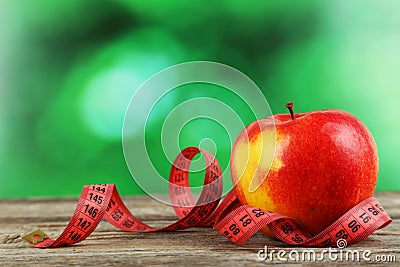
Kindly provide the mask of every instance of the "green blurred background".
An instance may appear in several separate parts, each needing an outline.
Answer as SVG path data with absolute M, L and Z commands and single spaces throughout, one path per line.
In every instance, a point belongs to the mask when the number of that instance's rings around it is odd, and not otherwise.
M 296 112 L 330 108 L 344 109 L 356 115 L 368 126 L 376 140 L 380 158 L 380 170 L 377 190 L 400 190 L 400 165 L 396 156 L 400 150 L 400 120 L 398 116 L 400 89 L 400 1 L 335 0 L 329 1 L 246 1 L 242 0 L 206 1 L 138 1 L 52 0 L 12 1 L 0 0 L 0 197 L 54 196 L 79 194 L 82 185 L 92 183 L 116 183 L 122 194 L 138 194 L 143 193 L 132 179 L 124 159 L 121 142 L 121 129 L 125 111 L 130 99 L 142 82 L 157 72 L 174 64 L 195 60 L 209 60 L 231 65 L 248 75 L 262 90 L 274 113 L 287 112 L 284 103 L 294 100 Z M 183 99 L 214 92 L 202 87 L 184 91 L 179 97 L 171 97 L 151 115 L 161 119 Z M 200 124 L 181 133 L 182 145 L 197 145 L 197 140 L 192 140 L 193 132 L 209 131 Z M 230 144 L 219 147 L 217 157 L 225 167 L 228 163 Z M 149 152 L 157 160 L 161 148 L 153 145 Z M 159 125 L 154 125 L 154 129 L 149 129 L 150 138 L 159 136 Z M 230 95 L 222 90 L 216 97 L 229 102 Z M 169 171 L 168 163 L 157 167 L 166 175 Z M 243 116 L 244 123 L 251 123 L 252 116 Z

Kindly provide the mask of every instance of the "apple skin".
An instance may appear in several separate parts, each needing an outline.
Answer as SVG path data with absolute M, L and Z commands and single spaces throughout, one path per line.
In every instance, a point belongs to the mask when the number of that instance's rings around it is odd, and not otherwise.
M 279 114 L 251 123 L 238 136 L 233 146 L 230 165 L 232 178 L 238 198 L 242 203 L 292 217 L 300 221 L 313 235 L 317 234 L 327 227 L 354 206 L 365 199 L 372 196 L 376 186 L 379 166 L 377 149 L 374 139 L 365 125 L 354 116 L 344 111 L 331 109 L 297 114 L 293 120 L 289 114 Z M 264 228 L 266 234 L 271 235 L 268 229 Z M 256 184 L 260 185 L 255 189 Z

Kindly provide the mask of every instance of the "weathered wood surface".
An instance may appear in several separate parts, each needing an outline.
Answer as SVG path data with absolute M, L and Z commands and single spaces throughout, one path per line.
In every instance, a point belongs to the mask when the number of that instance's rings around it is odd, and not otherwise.
M 278 250 L 282 249 L 289 253 L 291 249 L 296 249 L 300 254 L 304 248 L 293 248 L 279 241 L 270 239 L 259 233 L 241 247 L 236 246 L 218 233 L 209 228 L 193 228 L 185 231 L 157 233 L 129 233 L 118 230 L 103 220 L 94 233 L 81 243 L 72 246 L 54 249 L 38 249 L 32 248 L 22 239 L 23 235 L 39 228 L 54 238 L 61 232 L 72 214 L 78 198 L 62 199 L 0 200 L 0 265 L 4 266 L 51 265 L 71 266 L 75 265 L 88 266 L 96 265 L 105 266 L 171 265 L 176 266 L 265 266 L 272 261 L 258 261 L 257 252 L 267 244 L 269 250 L 273 249 Z M 400 193 L 383 192 L 375 195 L 394 220 L 389 226 L 376 232 L 366 240 L 347 249 L 357 250 L 361 253 L 367 250 L 373 251 L 370 257 L 373 261 L 376 255 L 396 256 L 396 262 L 379 263 L 375 262 L 367 262 L 361 258 L 359 262 L 332 261 L 326 256 L 323 261 L 332 264 L 359 265 L 369 263 L 375 266 L 398 266 L 400 261 Z M 172 208 L 147 197 L 125 197 L 124 200 L 133 213 L 145 222 L 157 227 L 165 226 L 173 222 L 176 218 Z M 291 261 L 285 262 L 278 261 L 275 252 L 273 263 L 287 264 L 320 265 L 322 262 L 302 261 L 295 263 Z M 321 249 L 313 248 L 316 254 L 320 253 Z

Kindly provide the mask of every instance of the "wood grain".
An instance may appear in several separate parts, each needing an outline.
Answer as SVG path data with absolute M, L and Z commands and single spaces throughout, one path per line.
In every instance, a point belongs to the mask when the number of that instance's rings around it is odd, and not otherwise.
M 22 240 L 22 236 L 38 228 L 42 229 L 49 235 L 54 238 L 61 232 L 72 214 L 78 198 L 65 198 L 63 199 L 34 199 L 0 200 L 0 265 L 9 266 L 24 266 L 29 265 L 50 266 L 136 266 L 140 265 L 153 266 L 163 266 L 167 265 L 184 266 L 265 266 L 272 261 L 259 261 L 256 253 L 268 244 L 268 251 L 275 250 L 273 263 L 288 265 L 298 264 L 305 265 L 321 265 L 321 261 L 315 262 L 306 261 L 294 262 L 282 262 L 277 260 L 277 251 L 283 249 L 288 253 L 295 248 L 300 253 L 305 249 L 291 247 L 279 241 L 270 239 L 259 232 L 241 247 L 236 246 L 218 233 L 209 228 L 194 228 L 177 232 L 151 233 L 128 233 L 117 230 L 106 222 L 102 221 L 96 231 L 84 241 L 74 246 L 52 249 L 38 249 L 32 248 Z M 323 261 L 332 264 L 356 265 L 369 263 L 375 266 L 397 266 L 400 261 L 400 193 L 386 192 L 380 192 L 375 195 L 394 220 L 389 226 L 376 232 L 364 241 L 347 249 L 358 250 L 361 254 L 367 250 L 372 250 L 370 258 L 374 260 L 376 255 L 396 256 L 396 262 L 366 262 L 361 258 L 360 262 L 348 262 L 332 261 L 326 256 Z M 176 217 L 171 207 L 144 196 L 123 198 L 127 205 L 136 216 L 152 226 L 159 227 L 165 226 L 175 221 Z M 312 248 L 318 256 L 322 249 L 318 248 Z

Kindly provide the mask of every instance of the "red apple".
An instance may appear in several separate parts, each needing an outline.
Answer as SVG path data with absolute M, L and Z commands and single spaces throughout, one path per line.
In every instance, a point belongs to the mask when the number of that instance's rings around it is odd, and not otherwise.
M 287 104 L 291 114 L 279 114 L 251 123 L 238 136 L 233 146 L 230 165 L 232 177 L 238 197 L 242 203 L 292 217 L 299 220 L 313 234 L 317 234 L 358 203 L 373 195 L 376 186 L 378 173 L 378 157 L 376 145 L 371 134 L 365 125 L 354 116 L 344 111 L 334 109 L 308 112 L 294 115 L 291 102 Z

